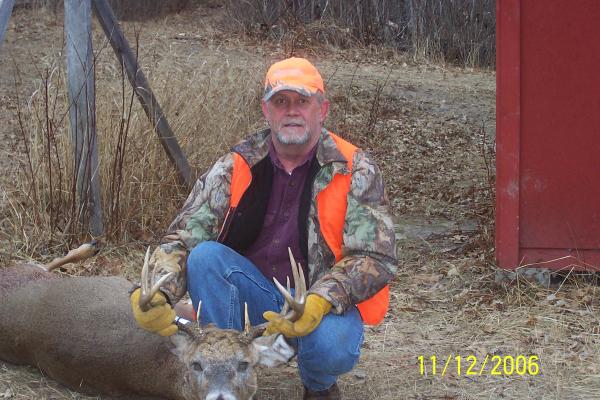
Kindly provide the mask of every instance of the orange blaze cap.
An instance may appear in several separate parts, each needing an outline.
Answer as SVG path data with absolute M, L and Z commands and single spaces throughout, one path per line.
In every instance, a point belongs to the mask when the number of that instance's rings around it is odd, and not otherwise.
M 290 90 L 295 91 L 305 96 L 310 96 L 319 93 L 324 94 L 324 86 L 322 78 L 317 69 L 307 60 L 303 58 L 289 58 L 272 65 L 268 70 L 265 81 L 264 101 L 267 101 L 276 93 L 283 90 Z

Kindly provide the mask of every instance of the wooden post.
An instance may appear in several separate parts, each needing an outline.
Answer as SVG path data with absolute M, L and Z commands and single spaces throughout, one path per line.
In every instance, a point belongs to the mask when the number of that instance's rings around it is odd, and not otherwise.
M 181 183 L 191 188 L 194 183 L 190 167 L 169 125 L 167 120 L 144 75 L 123 33 L 120 28 L 112 10 L 106 0 L 93 0 L 95 13 L 118 59 L 124 65 L 129 80 L 145 112 L 153 125 L 162 145 L 171 161 L 175 166 Z
M 0 0 L 0 48 L 3 41 L 4 35 L 8 26 L 8 22 L 15 2 L 15 0 Z
M 99 169 L 95 114 L 95 96 L 94 85 L 95 76 L 92 43 L 91 26 L 91 0 L 65 0 L 65 30 L 66 42 L 68 90 L 70 105 L 71 140 L 75 151 L 74 164 L 77 177 L 77 187 L 79 202 L 79 213 L 83 227 L 89 223 L 90 233 L 94 236 L 99 236 L 103 234 L 102 213 L 100 199 L 100 190 Z

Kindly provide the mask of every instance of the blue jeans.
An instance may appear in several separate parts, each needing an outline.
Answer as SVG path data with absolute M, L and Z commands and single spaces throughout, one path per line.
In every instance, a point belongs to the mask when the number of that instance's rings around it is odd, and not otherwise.
M 284 303 L 284 299 L 273 283 L 258 270 L 253 263 L 233 250 L 219 243 L 210 241 L 201 243 L 192 250 L 188 258 L 187 269 L 187 281 L 189 294 L 195 307 L 202 300 L 201 320 L 202 324 L 213 323 L 222 328 L 242 330 L 244 301 L 248 304 L 250 320 L 253 326 L 265 322 L 262 315 L 265 311 L 275 311 L 279 312 Z M 363 322 L 357 309 L 354 307 L 341 315 L 330 313 L 325 316 L 319 326 L 307 336 L 291 340 L 292 344 L 298 349 L 297 360 L 301 378 L 305 386 L 312 391 L 327 389 L 335 383 L 338 376 L 351 370 L 359 359 L 361 346 L 364 336 Z

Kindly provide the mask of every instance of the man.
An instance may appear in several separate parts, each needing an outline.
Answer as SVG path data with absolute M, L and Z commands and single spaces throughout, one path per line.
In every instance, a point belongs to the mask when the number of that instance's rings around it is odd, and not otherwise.
M 322 127 L 329 110 L 321 75 L 311 63 L 301 58 L 290 58 L 274 64 L 267 73 L 261 109 L 270 127 L 252 135 L 238 144 L 199 179 L 151 262 L 161 262 L 167 271 L 180 271 L 177 285 L 163 288 L 166 297 L 148 312 L 142 312 L 137 305 L 139 290 L 132 294 L 132 306 L 136 320 L 144 328 L 163 335 L 173 334 L 178 328 L 172 323 L 175 315 L 171 307 L 185 292 L 185 283 L 194 305 L 202 301 L 202 323 L 213 323 L 222 328 L 242 329 L 243 304 L 248 302 L 251 324 L 258 324 L 268 320 L 267 334 L 282 333 L 297 349 L 298 366 L 305 389 L 304 399 L 340 399 L 337 376 L 351 370 L 358 360 L 363 337 L 363 323 L 376 324 L 381 322 L 388 305 L 388 283 L 396 271 L 395 238 L 380 170 L 368 155 Z M 305 270 L 309 290 L 303 316 L 293 323 L 278 316 L 284 300 L 272 282 L 274 277 L 283 283 L 291 274 L 287 247 Z

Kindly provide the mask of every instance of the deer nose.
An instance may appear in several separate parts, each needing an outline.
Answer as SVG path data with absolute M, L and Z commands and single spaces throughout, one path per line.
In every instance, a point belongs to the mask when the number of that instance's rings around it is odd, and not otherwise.
M 216 393 L 212 392 L 214 393 L 210 393 L 206 396 L 205 400 L 236 400 L 239 398 L 238 397 L 231 393 L 226 392 Z

